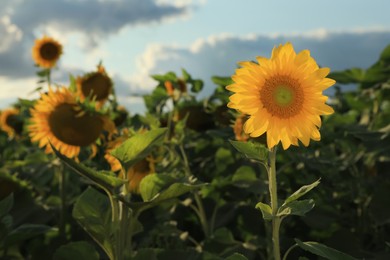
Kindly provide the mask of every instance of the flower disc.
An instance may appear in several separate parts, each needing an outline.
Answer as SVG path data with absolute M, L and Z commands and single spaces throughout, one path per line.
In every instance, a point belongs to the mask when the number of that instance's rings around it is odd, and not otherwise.
M 307 49 L 297 54 L 290 43 L 273 48 L 271 59 L 257 57 L 258 63 L 250 62 L 240 62 L 241 66 L 232 77 L 234 83 L 226 87 L 233 92 L 228 106 L 250 116 L 244 126 L 244 131 L 252 137 L 257 137 L 267 132 L 267 144 L 270 149 L 282 141 L 283 148 L 287 149 L 290 145 L 298 145 L 298 139 L 307 147 L 311 139 L 318 141 L 321 137 L 318 129 L 321 125 L 321 115 L 327 115 L 333 113 L 333 109 L 325 104 L 327 97 L 321 94 L 323 90 L 333 85 L 335 81 L 326 77 L 329 72 L 329 68 L 319 68 Z

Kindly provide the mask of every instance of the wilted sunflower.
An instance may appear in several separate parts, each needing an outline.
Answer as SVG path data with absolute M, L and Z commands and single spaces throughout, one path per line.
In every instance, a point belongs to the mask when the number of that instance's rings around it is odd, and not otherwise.
M 35 44 L 32 49 L 32 56 L 35 63 L 41 67 L 46 68 L 50 68 L 54 67 L 57 61 L 62 53 L 62 45 L 52 38 L 51 37 L 43 36 L 45 37 L 35 40 Z
M 326 77 L 329 73 L 329 68 L 319 68 L 316 62 L 310 55 L 309 50 L 304 50 L 297 54 L 294 50 L 292 44 L 288 43 L 274 48 L 270 59 L 262 57 L 257 57 L 258 63 L 250 62 L 240 62 L 241 66 L 232 77 L 234 83 L 226 87 L 235 94 L 231 96 L 228 106 L 250 116 L 244 126 L 244 131 L 252 137 L 257 137 L 266 132 L 268 148 L 272 148 L 281 141 L 285 150 L 291 145 L 298 145 L 299 139 L 305 146 L 309 146 L 310 138 L 316 141 L 320 140 L 320 134 L 318 129 L 321 125 L 321 115 L 327 115 L 334 112 L 332 108 L 324 103 L 329 97 L 322 95 L 322 91 L 333 85 L 335 81 Z
M 96 152 L 96 147 L 94 144 L 103 130 L 112 131 L 113 123 L 104 116 L 89 114 L 82 110 L 80 106 L 77 104 L 75 96 L 66 87 L 61 87 L 54 91 L 50 88 L 48 93 L 43 94 L 31 110 L 31 123 L 28 128 L 30 137 L 32 142 L 39 142 L 39 147 L 46 147 L 46 153 L 52 153 L 50 142 L 61 153 L 70 158 L 77 157 L 82 147 L 91 145 L 93 154 Z
M 7 133 L 10 138 L 14 137 L 21 134 L 23 129 L 23 121 L 19 118 L 19 114 L 20 112 L 18 109 L 14 108 L 10 108 L 0 112 L 0 129 L 1 129 Z
M 89 73 L 83 76 L 76 79 L 77 93 L 80 98 L 82 102 L 88 97 L 97 102 L 97 107 L 101 107 L 108 98 L 112 91 L 112 82 L 109 76 L 107 75 L 103 66 L 99 65 L 96 72 Z
M 139 193 L 139 186 L 142 179 L 146 176 L 150 174 L 155 172 L 154 160 L 152 156 L 150 155 L 138 162 L 127 170 L 127 173 L 122 167 L 120 161 L 110 154 L 111 151 L 121 145 L 125 141 L 129 138 L 129 134 L 126 130 L 123 134 L 112 141 L 108 143 L 106 151 L 105 158 L 110 165 L 111 166 L 111 170 L 115 172 L 120 171 L 119 177 L 123 178 L 128 180 L 128 190 L 133 193 Z

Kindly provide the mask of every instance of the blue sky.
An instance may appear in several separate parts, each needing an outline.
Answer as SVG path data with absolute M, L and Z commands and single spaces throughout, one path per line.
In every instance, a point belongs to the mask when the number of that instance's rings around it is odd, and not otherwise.
M 227 76 L 233 74 L 237 61 L 251 59 L 259 55 L 268 56 L 273 46 L 290 40 L 297 50 L 310 49 L 312 54 L 322 66 L 327 66 L 334 70 L 356 67 L 367 67 L 376 60 L 380 52 L 390 41 L 390 1 L 384 0 L 329 1 L 297 0 L 262 1 L 258 0 L 81 0 L 1 0 L 0 21 L 0 83 L 0 109 L 9 106 L 17 97 L 32 98 L 28 93 L 36 87 L 35 69 L 32 62 L 30 53 L 34 38 L 40 37 L 44 34 L 54 37 L 64 44 L 64 52 L 53 79 L 60 84 L 66 84 L 69 72 L 77 76 L 95 69 L 96 65 L 101 59 L 108 72 L 113 78 L 121 102 L 134 112 L 143 112 L 142 100 L 130 95 L 147 93 L 153 89 L 154 82 L 148 75 L 172 70 L 178 72 L 182 66 L 196 77 L 204 79 L 207 87 L 204 94 L 211 92 L 213 87 L 209 79 L 214 75 Z

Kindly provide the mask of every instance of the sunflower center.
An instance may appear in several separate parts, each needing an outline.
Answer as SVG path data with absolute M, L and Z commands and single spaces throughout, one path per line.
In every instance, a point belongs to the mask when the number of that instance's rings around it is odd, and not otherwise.
M 83 81 L 82 86 L 82 91 L 83 95 L 87 97 L 87 96 L 92 95 L 97 101 L 106 99 L 109 95 L 111 90 L 111 83 L 109 78 L 101 73 L 94 73 L 85 80 Z
M 67 144 L 75 146 L 86 146 L 92 144 L 99 136 L 103 128 L 103 123 L 98 116 L 94 116 L 86 114 L 82 116 L 77 116 L 77 113 L 74 109 L 74 105 L 68 104 L 62 104 L 57 106 L 54 111 L 50 114 L 48 122 L 51 130 L 55 137 L 56 137 L 61 141 Z
M 304 99 L 304 94 L 301 85 L 299 81 L 289 76 L 281 75 L 276 75 L 266 80 L 263 87 L 260 91 L 260 99 L 262 102 L 264 107 L 268 112 L 274 116 L 281 118 L 288 118 L 297 115 L 301 110 L 303 105 Z
M 14 130 L 17 134 L 21 134 L 23 130 L 23 123 L 17 115 L 9 115 L 6 119 L 6 124 Z
M 48 60 L 56 60 L 58 57 L 60 55 L 58 46 L 56 44 L 49 42 L 44 44 L 43 44 L 40 49 L 40 54 L 43 59 Z

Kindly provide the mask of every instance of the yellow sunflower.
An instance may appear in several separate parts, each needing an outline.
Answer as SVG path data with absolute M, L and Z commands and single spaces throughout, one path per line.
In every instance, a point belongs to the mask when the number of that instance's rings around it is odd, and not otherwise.
M 50 68 L 54 67 L 57 61 L 62 53 L 62 45 L 51 37 L 44 36 L 44 37 L 35 41 L 35 44 L 32 49 L 32 57 L 36 64 L 43 68 Z
M 94 155 L 97 149 L 94 144 L 103 130 L 112 131 L 112 127 L 113 123 L 109 121 L 106 117 L 99 115 L 88 114 L 77 104 L 75 96 L 66 87 L 61 87 L 54 91 L 50 88 L 48 93 L 43 94 L 31 110 L 31 123 L 28 128 L 29 134 L 32 142 L 39 142 L 39 147 L 46 147 L 45 153 L 52 153 L 50 143 L 61 153 L 70 158 L 78 157 L 81 147 L 87 146 L 91 146 Z
M 129 134 L 126 130 L 122 135 L 118 137 L 109 143 L 106 150 L 105 158 L 110 165 L 111 166 L 111 170 L 115 172 L 120 171 L 119 177 L 128 180 L 128 190 L 133 193 L 139 193 L 139 186 L 142 179 L 146 176 L 150 174 L 155 172 L 155 161 L 151 155 L 150 155 L 138 162 L 134 165 L 128 169 L 126 173 L 121 164 L 120 161 L 110 154 L 111 151 L 121 145 L 125 141 L 129 138 Z M 139 131 L 143 132 L 144 130 Z
M 21 134 L 23 129 L 23 121 L 19 118 L 19 114 L 20 112 L 18 109 L 14 108 L 10 108 L 0 112 L 0 129 L 1 129 L 7 133 L 9 137 L 13 138 L 14 137 Z
M 311 139 L 318 141 L 320 137 L 319 128 L 321 124 L 321 115 L 327 115 L 334 112 L 332 108 L 324 103 L 329 97 L 322 95 L 322 91 L 333 85 L 335 81 L 326 77 L 329 73 L 329 68 L 319 68 L 316 62 L 310 55 L 309 50 L 304 50 L 297 54 L 294 50 L 291 42 L 274 48 L 270 59 L 262 57 L 257 57 L 258 63 L 250 62 L 240 62 L 241 66 L 232 77 L 234 83 L 226 87 L 230 91 L 235 92 L 230 98 L 229 107 L 250 115 L 244 126 L 244 131 L 252 137 L 257 137 L 267 132 L 267 144 L 269 149 L 281 142 L 285 150 L 291 145 L 298 145 L 298 139 L 307 147 Z
M 83 76 L 76 79 L 77 93 L 80 98 L 82 102 L 88 97 L 97 102 L 97 107 L 101 107 L 108 98 L 112 91 L 112 86 L 113 86 L 112 82 L 110 78 L 107 74 L 103 66 L 99 65 L 96 72 L 89 73 Z

